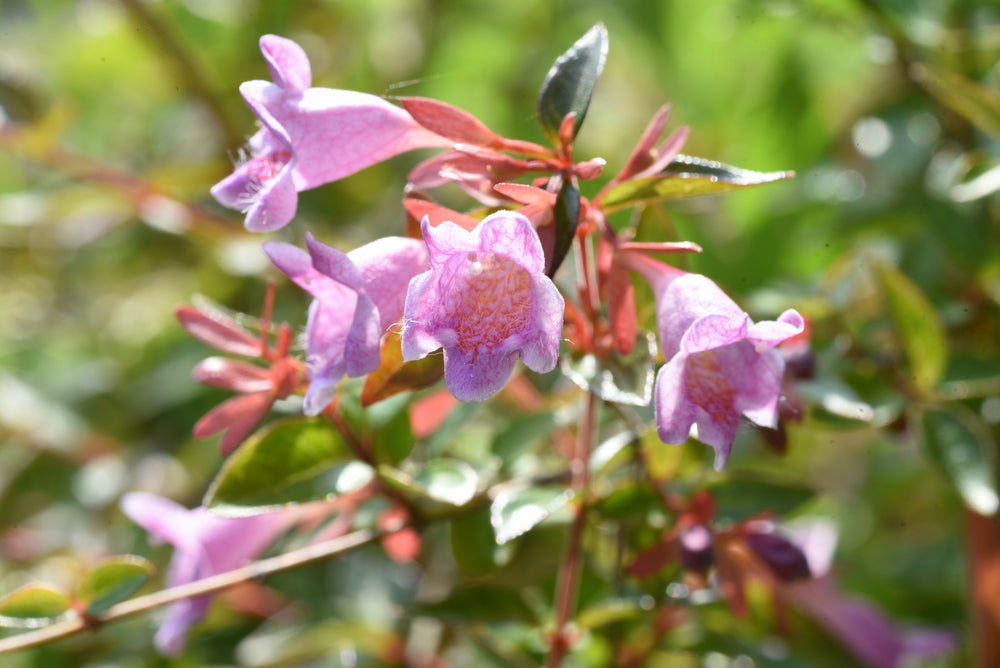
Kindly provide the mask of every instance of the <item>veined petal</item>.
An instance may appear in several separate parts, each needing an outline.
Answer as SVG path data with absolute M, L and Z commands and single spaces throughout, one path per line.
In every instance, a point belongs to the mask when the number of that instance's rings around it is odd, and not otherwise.
M 555 368 L 558 361 L 559 347 L 562 331 L 563 316 L 565 305 L 563 297 L 551 280 L 543 280 L 543 275 L 531 275 L 531 282 L 534 316 L 534 334 L 527 334 L 521 348 L 521 357 L 526 366 L 539 373 L 547 373 Z
M 274 35 L 263 35 L 259 41 L 260 48 L 275 83 L 287 91 L 292 92 L 301 91 L 311 87 L 311 70 L 309 60 L 303 49 L 296 43 L 291 40 Z
M 728 345 L 735 342 L 743 340 L 746 336 L 749 324 L 749 316 L 743 313 L 741 317 L 712 313 L 699 318 L 690 324 L 683 336 L 680 343 L 680 349 L 688 354 L 692 354 Z
M 695 407 L 687 393 L 685 378 L 687 355 L 680 353 L 663 365 L 657 374 L 655 384 L 655 397 L 654 404 L 656 425 L 660 439 L 666 444 L 681 444 L 688 440 L 691 427 L 694 423 L 696 416 Z
M 363 279 L 358 269 L 346 253 L 316 240 L 311 233 L 306 232 L 306 242 L 313 269 L 353 290 L 357 291 L 363 289 Z
M 455 254 L 465 252 L 473 252 L 479 249 L 476 237 L 470 232 L 450 221 L 446 221 L 434 227 L 430 225 L 429 217 L 425 215 L 421 222 L 422 235 L 428 249 L 430 265 L 435 269 L 441 267 Z
M 537 233 L 527 218 L 513 211 L 499 211 L 488 216 L 473 232 L 473 236 L 477 238 L 479 250 L 505 256 L 514 260 L 532 274 L 540 274 L 544 272 L 544 253 Z
M 483 401 L 502 389 L 513 371 L 517 361 L 517 353 L 513 351 L 498 354 L 491 351 L 483 351 L 476 355 L 468 355 L 466 351 L 445 349 L 444 356 L 444 369 L 446 385 L 450 393 L 459 401 Z
M 359 377 L 377 369 L 381 361 L 380 342 L 383 331 L 380 326 L 379 312 L 374 303 L 367 294 L 361 293 L 358 297 L 353 319 L 347 338 L 345 347 L 346 373 L 349 377 Z
M 753 342 L 758 348 L 765 347 L 772 347 L 802 332 L 805 327 L 805 322 L 802 316 L 792 308 L 782 313 L 776 321 L 765 321 L 753 324 L 747 332 L 747 339 Z

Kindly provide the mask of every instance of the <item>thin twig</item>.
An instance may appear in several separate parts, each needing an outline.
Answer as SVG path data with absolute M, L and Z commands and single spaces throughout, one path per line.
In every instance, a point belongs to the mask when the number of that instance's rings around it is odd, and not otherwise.
M 317 543 L 270 558 L 254 562 L 240 568 L 122 602 L 112 607 L 105 613 L 92 618 L 78 617 L 43 628 L 0 640 L 0 655 L 28 649 L 99 627 L 104 624 L 135 615 L 188 598 L 214 593 L 248 581 L 322 560 L 351 551 L 404 528 L 406 524 L 384 531 L 362 530 L 323 542 Z

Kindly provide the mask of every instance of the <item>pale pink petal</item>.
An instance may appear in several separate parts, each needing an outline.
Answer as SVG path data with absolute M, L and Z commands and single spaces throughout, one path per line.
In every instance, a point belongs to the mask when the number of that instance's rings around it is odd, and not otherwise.
M 746 338 L 759 347 L 771 347 L 801 333 L 805 327 L 805 322 L 803 318 L 797 311 L 790 309 L 782 313 L 776 321 L 766 321 L 753 324 L 749 329 Z
M 534 329 L 538 336 L 528 336 L 522 344 L 521 353 L 522 360 L 527 367 L 539 373 L 546 373 L 553 370 L 557 364 L 562 325 L 564 304 L 563 298 L 557 287 L 549 280 L 543 280 L 541 275 L 531 275 L 535 320 Z
M 131 492 L 122 497 L 120 504 L 123 513 L 157 539 L 168 542 L 178 548 L 189 551 L 197 550 L 198 537 L 190 531 L 190 511 L 172 500 L 144 492 Z
M 680 344 L 680 348 L 684 353 L 692 354 L 728 345 L 743 340 L 746 336 L 749 324 L 749 317 L 745 314 L 736 317 L 715 313 L 711 313 L 701 317 L 690 323 L 683 335 Z
M 514 351 L 499 354 L 489 351 L 480 352 L 475 358 L 470 357 L 465 350 L 451 350 L 446 348 L 444 352 L 444 369 L 446 385 L 451 394 L 460 401 L 483 401 L 502 389 L 513 371 L 517 360 L 517 355 Z
M 210 357 L 203 360 L 196 365 L 191 376 L 198 382 L 213 387 L 244 393 L 269 391 L 272 387 L 269 369 L 246 362 L 220 357 Z
M 695 407 L 687 395 L 685 381 L 686 357 L 683 353 L 677 355 L 661 367 L 656 377 L 654 406 L 655 410 L 655 420 L 660 439 L 666 444 L 681 444 L 688 440 L 691 426 L 695 423 L 696 415 Z
M 527 218 L 520 214 L 512 211 L 499 211 L 489 216 L 490 224 L 478 226 L 472 233 L 477 239 L 480 250 L 505 256 L 514 260 L 532 274 L 540 274 L 544 272 L 544 253 L 537 233 Z
M 260 48 L 275 83 L 290 92 L 306 90 L 311 84 L 311 70 L 309 60 L 303 49 L 296 43 L 291 40 L 274 35 L 263 35 L 259 41 Z
M 436 269 L 440 267 L 456 254 L 466 252 L 473 252 L 479 250 L 478 238 L 463 228 L 450 221 L 446 221 L 436 226 L 432 227 L 428 216 L 424 216 L 421 223 L 422 236 L 427 246 L 431 266 Z

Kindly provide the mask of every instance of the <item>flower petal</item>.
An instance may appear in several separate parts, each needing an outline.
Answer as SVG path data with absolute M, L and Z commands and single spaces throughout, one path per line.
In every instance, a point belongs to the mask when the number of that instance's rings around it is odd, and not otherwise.
M 303 91 L 311 86 L 311 70 L 309 60 L 303 49 L 296 43 L 291 40 L 274 35 L 263 35 L 259 41 L 260 48 L 275 83 L 290 92 Z
M 696 416 L 695 407 L 687 393 L 685 378 L 687 356 L 681 352 L 662 366 L 656 376 L 654 408 L 658 435 L 663 442 L 669 444 L 680 444 L 688 440 L 691 427 L 694 423 Z

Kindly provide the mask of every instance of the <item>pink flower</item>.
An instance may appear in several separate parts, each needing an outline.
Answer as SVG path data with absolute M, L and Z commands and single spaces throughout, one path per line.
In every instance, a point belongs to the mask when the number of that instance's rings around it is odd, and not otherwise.
M 564 300 L 553 283 L 544 273 L 545 259 L 539 238 L 528 219 L 516 212 L 500 211 L 485 218 L 471 233 L 449 221 L 432 228 L 427 217 L 422 220 L 422 232 L 430 254 L 431 270 L 412 279 L 406 297 L 402 338 L 403 359 L 407 361 L 421 358 L 443 347 L 446 385 L 451 393 L 461 401 L 482 401 L 502 389 L 513 371 L 518 354 L 529 368 L 541 373 L 551 371 L 557 362 L 564 307 Z
M 358 92 L 311 87 L 310 64 L 304 51 L 293 41 L 273 35 L 266 35 L 260 38 L 260 48 L 275 82 L 249 81 L 240 86 L 241 94 L 264 126 L 249 141 L 250 158 L 212 188 L 212 194 L 224 206 L 246 211 L 246 229 L 253 231 L 270 231 L 284 226 L 294 217 L 297 206 L 297 193 L 344 177 L 400 153 L 418 148 L 451 146 L 451 142 L 423 128 L 404 110 L 379 97 Z
M 380 338 L 402 315 L 408 281 L 428 267 L 426 247 L 419 240 L 396 237 L 383 238 L 346 253 L 317 241 L 308 232 L 306 238 L 308 253 L 288 243 L 266 242 L 262 247 L 274 264 L 315 298 L 310 308 L 307 325 L 306 367 L 310 383 L 305 399 L 304 412 L 308 415 L 318 415 L 333 398 L 336 385 L 344 375 L 356 377 L 372 372 L 380 366 Z
M 240 567 L 257 557 L 279 536 L 298 520 L 302 513 L 291 511 L 236 518 L 224 518 L 211 515 L 205 508 L 186 509 L 173 501 L 144 492 L 136 492 L 125 495 L 121 501 L 122 510 L 130 518 L 149 532 L 155 539 L 170 542 L 175 549 L 166 577 L 167 586 L 172 587 L 202 579 Z M 155 636 L 156 647 L 163 654 L 172 656 L 180 653 L 185 648 L 187 629 L 204 617 L 212 597 L 208 595 L 187 599 L 171 605 L 166 618 Z
M 661 347 L 667 362 L 656 375 L 655 412 L 659 437 L 667 444 L 679 444 L 687 440 L 694 425 L 697 430 L 697 438 L 716 449 L 715 468 L 720 471 L 728 459 L 741 414 L 759 426 L 776 426 L 784 365 L 783 357 L 772 347 L 804 330 L 803 318 L 794 310 L 784 311 L 777 320 L 755 323 L 711 280 L 701 275 L 686 273 L 637 253 L 627 251 L 620 253 L 625 264 L 642 275 L 652 286 L 657 302 L 657 318 Z

